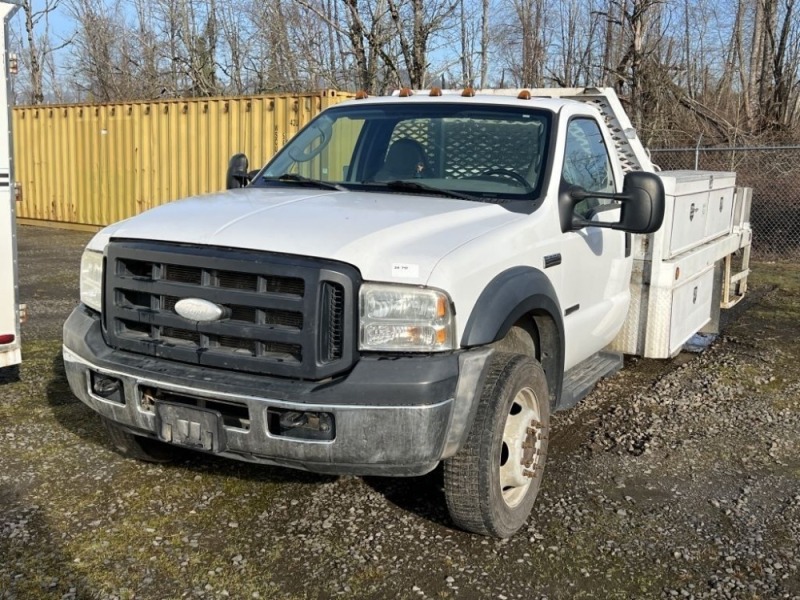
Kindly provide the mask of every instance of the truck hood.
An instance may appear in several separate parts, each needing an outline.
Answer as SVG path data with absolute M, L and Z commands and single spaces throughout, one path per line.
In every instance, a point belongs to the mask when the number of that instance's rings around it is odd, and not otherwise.
M 440 259 L 456 248 L 492 230 L 522 218 L 521 214 L 512 212 L 500 205 L 420 195 L 327 191 L 292 188 L 248 188 L 190 198 L 167 204 L 103 229 L 89 246 L 101 250 L 111 238 L 154 240 L 267 251 L 332 259 L 355 265 L 365 279 L 424 284 Z

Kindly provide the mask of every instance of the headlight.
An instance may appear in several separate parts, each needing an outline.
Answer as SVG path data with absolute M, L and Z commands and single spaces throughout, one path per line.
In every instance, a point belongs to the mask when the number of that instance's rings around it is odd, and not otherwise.
M 103 256 L 102 252 L 87 249 L 83 253 L 81 261 L 80 278 L 80 300 L 87 306 L 99 312 L 101 311 L 102 284 Z
M 360 349 L 370 351 L 420 351 L 425 352 L 450 350 L 454 348 L 455 329 L 450 299 L 445 293 L 437 290 L 398 285 L 365 283 L 360 288 Z

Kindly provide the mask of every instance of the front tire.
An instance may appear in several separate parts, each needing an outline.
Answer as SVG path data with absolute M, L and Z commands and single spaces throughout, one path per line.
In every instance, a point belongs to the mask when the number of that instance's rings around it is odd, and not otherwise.
M 450 515 L 457 526 L 471 532 L 502 538 L 510 537 L 524 525 L 531 511 L 542 480 L 549 428 L 549 397 L 546 378 L 540 364 L 530 357 L 517 354 L 495 353 L 482 390 L 475 419 L 465 444 L 456 455 L 444 462 L 444 488 Z

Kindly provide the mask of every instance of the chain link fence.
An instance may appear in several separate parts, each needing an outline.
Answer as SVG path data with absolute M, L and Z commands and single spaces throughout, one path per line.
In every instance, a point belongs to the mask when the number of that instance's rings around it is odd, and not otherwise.
M 651 159 L 662 170 L 683 170 L 735 171 L 737 175 L 737 185 L 753 188 L 753 198 L 751 220 L 754 236 L 752 249 L 753 257 L 763 260 L 800 260 L 800 145 L 786 146 L 719 148 L 687 148 L 651 150 Z

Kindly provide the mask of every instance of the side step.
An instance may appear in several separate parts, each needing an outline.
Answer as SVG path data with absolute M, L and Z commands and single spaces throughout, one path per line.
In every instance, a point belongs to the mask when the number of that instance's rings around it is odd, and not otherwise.
M 558 411 L 575 406 L 578 402 L 589 394 L 600 379 L 614 374 L 623 367 L 623 354 L 609 351 L 601 351 L 590 357 L 565 373 L 560 402 L 558 406 Z
M 726 309 L 731 308 L 743 299 L 747 290 L 748 276 L 751 272 L 749 267 L 751 248 L 751 244 L 744 247 L 740 269 L 737 273 L 732 273 L 732 255 L 726 256 L 724 260 L 724 269 L 723 290 L 721 302 L 721 308 Z
M 741 234 L 742 246 L 738 249 L 743 251 L 741 255 L 741 264 L 737 267 L 733 267 L 733 255 L 726 256 L 724 260 L 724 271 L 721 303 L 721 308 L 728 309 L 734 306 L 742 300 L 747 290 L 752 240 L 750 234 L 750 219 L 752 203 L 752 188 L 737 187 L 734 202 L 734 209 L 733 232 Z

